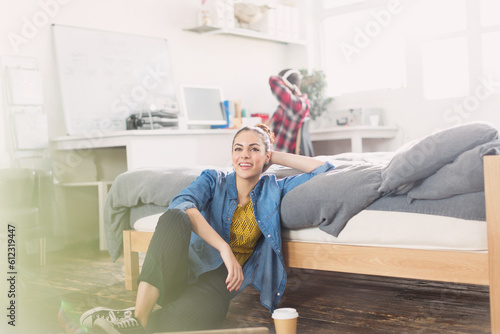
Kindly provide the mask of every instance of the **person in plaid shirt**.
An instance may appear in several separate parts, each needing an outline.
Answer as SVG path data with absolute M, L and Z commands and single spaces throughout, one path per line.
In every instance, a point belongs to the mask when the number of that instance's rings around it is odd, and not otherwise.
M 276 137 L 274 150 L 291 153 L 296 153 L 297 136 L 305 118 L 309 116 L 310 103 L 306 95 L 300 92 L 301 75 L 297 70 L 289 69 L 285 69 L 279 73 L 279 76 L 270 76 L 269 82 L 272 93 L 275 95 L 279 102 L 279 106 L 272 117 L 269 125 Z

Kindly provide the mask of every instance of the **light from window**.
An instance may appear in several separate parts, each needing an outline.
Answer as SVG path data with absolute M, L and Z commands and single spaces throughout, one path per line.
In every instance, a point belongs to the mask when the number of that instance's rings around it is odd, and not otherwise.
M 429 100 L 449 98 L 464 96 L 469 95 L 469 76 L 468 53 L 467 41 L 466 37 L 443 39 L 435 41 L 424 43 L 422 47 L 423 85 L 423 90 L 424 98 Z
M 495 31 L 497 32 L 486 33 L 482 35 L 482 52 L 483 74 L 486 78 L 491 77 L 495 83 L 500 81 L 500 31 Z M 500 93 L 500 89 L 495 86 L 495 90 Z
M 378 10 L 368 10 L 330 17 L 324 20 L 324 62 L 324 68 L 328 83 L 328 94 L 334 96 L 344 93 L 393 88 L 400 88 L 406 86 L 406 72 L 405 51 L 403 34 L 397 22 L 395 15 L 381 15 L 385 9 Z
M 497 13 L 500 13 L 500 1 L 496 0 L 480 0 L 480 17 L 481 25 L 484 27 L 496 25 L 500 25 L 500 15 Z
M 408 3 L 404 9 L 406 15 L 408 15 L 408 22 L 409 32 L 413 35 L 423 38 L 427 38 L 450 33 L 466 31 L 466 11 L 465 0 L 419 0 L 417 1 Z

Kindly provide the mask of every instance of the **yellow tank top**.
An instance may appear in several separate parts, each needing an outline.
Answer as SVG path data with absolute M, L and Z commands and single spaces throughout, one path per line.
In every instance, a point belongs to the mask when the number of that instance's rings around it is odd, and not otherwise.
M 253 210 L 252 200 L 251 200 L 244 206 L 238 206 L 233 216 L 230 231 L 230 242 L 229 244 L 237 260 L 242 266 L 252 254 L 254 250 L 259 238 L 262 234 L 257 224 Z

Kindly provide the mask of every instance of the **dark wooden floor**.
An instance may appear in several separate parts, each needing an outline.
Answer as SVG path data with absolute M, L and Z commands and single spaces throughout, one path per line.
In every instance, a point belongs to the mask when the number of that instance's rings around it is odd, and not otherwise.
M 443 283 L 340 273 L 302 270 L 289 270 L 289 281 L 285 295 L 280 307 L 295 307 L 300 315 L 297 331 L 302 334 L 345 333 L 490 333 L 488 288 L 483 286 Z M 20 257 L 18 271 L 17 324 L 15 328 L 6 325 L 5 319 L 0 324 L 0 333 L 38 333 L 42 334 L 83 333 L 78 324 L 80 315 L 85 311 L 96 306 L 119 308 L 134 306 L 135 292 L 124 290 L 123 261 L 111 262 L 108 253 L 96 251 L 98 245 L 92 244 L 58 253 L 48 253 L 48 265 L 43 268 L 33 265 L 34 259 Z M 234 299 L 223 328 L 266 326 L 274 333 L 273 324 L 268 312 L 258 301 L 258 293 L 252 288 L 248 288 Z

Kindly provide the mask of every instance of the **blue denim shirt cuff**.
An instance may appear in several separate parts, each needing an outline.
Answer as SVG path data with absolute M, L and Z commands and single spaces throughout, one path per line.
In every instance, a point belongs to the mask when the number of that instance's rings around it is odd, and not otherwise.
M 192 208 L 196 208 L 195 204 L 191 202 L 187 201 L 180 203 L 174 207 L 172 208 L 171 206 L 171 209 L 176 208 L 174 209 L 179 209 L 185 211 L 188 209 Z
M 314 170 L 310 173 L 315 175 L 320 174 L 335 168 L 335 167 L 332 163 L 327 161 L 327 162 L 320 166 L 314 169 Z

